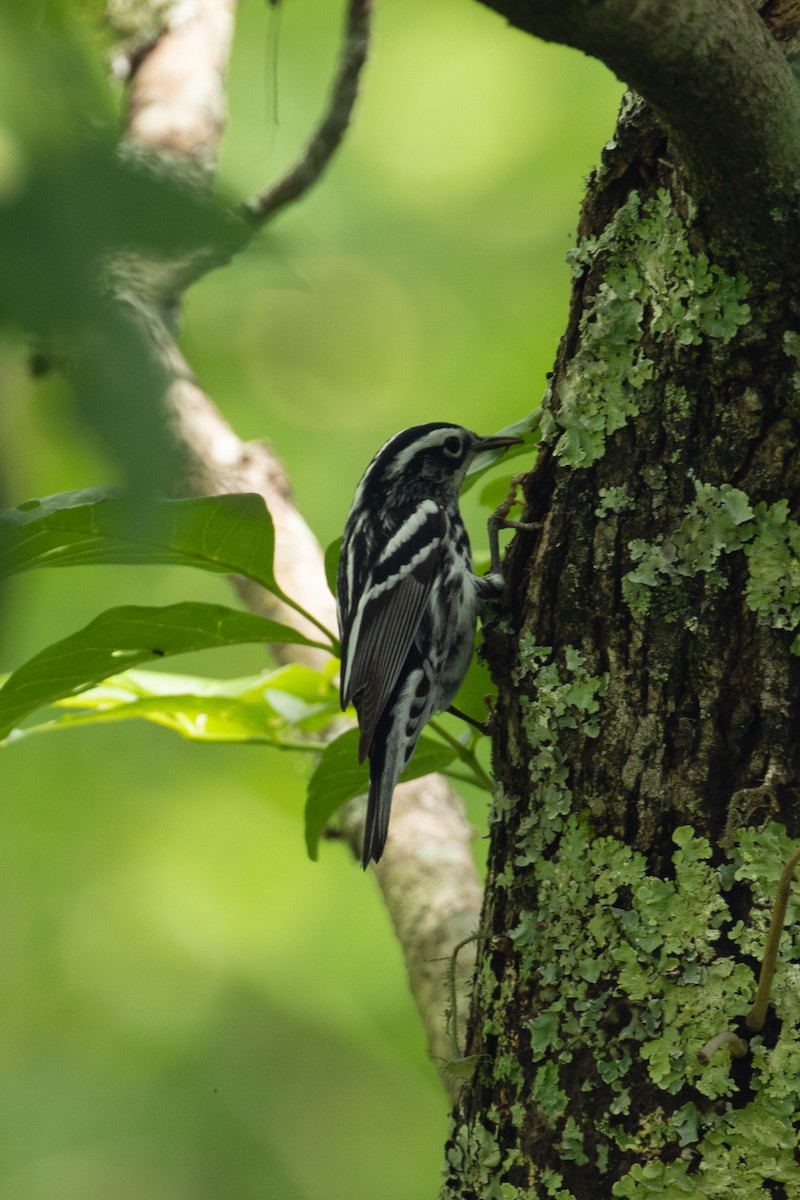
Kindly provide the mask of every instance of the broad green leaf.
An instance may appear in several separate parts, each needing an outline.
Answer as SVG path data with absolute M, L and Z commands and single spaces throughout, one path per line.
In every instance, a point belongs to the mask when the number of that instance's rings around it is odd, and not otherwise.
M 11 674 L 0 691 L 0 738 L 5 737 L 23 717 L 41 706 L 84 691 L 113 675 L 120 667 L 155 661 L 167 656 L 214 647 L 245 643 L 289 643 L 319 646 L 291 628 L 249 613 L 214 604 L 185 602 L 164 607 L 126 606 L 107 610 L 79 631 L 41 651 Z
M 296 663 L 262 675 L 228 680 L 134 669 L 106 679 L 103 683 L 82 693 L 55 701 L 56 708 L 74 710 L 16 732 L 14 738 L 83 725 L 141 719 L 166 727 L 192 741 L 264 743 L 308 752 L 322 749 L 321 744 L 305 735 L 325 728 L 339 711 L 338 692 L 331 683 L 337 664 L 331 659 L 333 669 L 318 670 Z
M 359 734 L 357 728 L 348 731 L 328 744 L 309 780 L 305 813 L 305 833 L 307 850 L 310 858 L 316 862 L 318 855 L 318 843 L 324 829 L 331 817 L 342 804 L 355 796 L 367 793 L 369 786 L 369 773 L 367 763 L 358 764 L 357 751 Z M 411 761 L 399 780 L 404 782 L 447 768 L 455 757 L 454 751 L 447 746 L 423 735 L 420 739 Z
M 50 151 L 30 158 L 18 188 L 0 197 L 0 250 L 5 269 L 0 276 L 0 320 L 44 338 L 90 328 L 111 309 L 120 313 L 103 281 L 110 257 L 130 249 L 157 256 L 182 256 L 215 247 L 220 256 L 228 256 L 247 242 L 251 231 L 222 208 L 165 172 L 157 172 L 130 157 L 122 158 L 111 136 L 77 141 L 57 154 Z M 69 238 L 64 236 L 64 213 L 71 217 Z
M 130 521 L 126 498 L 103 489 L 65 492 L 26 502 L 13 509 L 0 510 L 0 576 L 46 566 L 68 566 L 101 564 L 162 563 L 191 566 L 214 572 L 246 576 L 273 593 L 321 628 L 311 615 L 281 591 L 273 572 L 274 526 L 263 499 L 259 494 L 244 493 L 160 501 L 153 505 L 147 525 L 137 529 Z M 324 631 L 334 646 L 332 635 Z
M 0 511 L 0 576 L 40 567 L 132 563 L 166 563 L 199 567 L 211 571 L 245 575 L 273 591 L 276 585 L 273 572 L 274 532 L 270 516 L 260 495 L 247 493 L 162 501 L 156 506 L 161 518 L 141 536 L 129 528 L 124 518 L 126 500 L 120 494 L 99 488 L 62 493 L 28 501 L 15 508 Z
M 17 736 L 67 729 L 71 727 L 139 719 L 167 728 L 192 741 L 223 743 L 265 743 L 285 748 L 286 744 L 269 722 L 268 711 L 264 705 L 251 705 L 241 700 L 217 696 L 204 697 L 188 693 L 174 693 L 166 696 L 124 700 L 92 698 L 97 703 L 94 708 L 87 711 L 68 712 L 49 721 L 17 731 Z M 281 730 L 285 724 L 278 718 L 275 723 Z

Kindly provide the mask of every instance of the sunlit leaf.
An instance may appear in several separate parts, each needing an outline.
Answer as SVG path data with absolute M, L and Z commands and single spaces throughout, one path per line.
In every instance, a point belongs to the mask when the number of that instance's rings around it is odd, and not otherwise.
M 367 763 L 358 764 L 357 751 L 359 732 L 351 729 L 328 744 L 309 780 L 305 813 L 305 836 L 309 857 L 316 862 L 318 855 L 318 843 L 325 827 L 332 816 L 341 805 L 355 796 L 366 793 L 369 787 L 369 773 Z M 455 757 L 454 751 L 447 746 L 423 735 L 420 739 L 411 761 L 401 777 L 401 783 L 430 773 L 446 769 Z
M 262 675 L 227 680 L 134 669 L 106 679 L 100 685 L 53 702 L 57 708 L 70 710 L 46 721 L 15 732 L 14 739 L 83 725 L 143 719 L 167 728 L 192 741 L 257 743 L 308 751 L 320 748 L 317 742 L 302 735 L 325 727 L 339 708 L 337 691 L 331 683 L 331 672 L 294 664 Z M 294 709 L 288 713 L 286 701 L 293 700 Z
M 0 691 L 0 738 L 5 737 L 21 719 L 38 708 L 68 695 L 74 695 L 105 680 L 121 667 L 156 661 L 171 655 L 215 647 L 246 643 L 287 643 L 317 645 L 291 628 L 252 614 L 215 604 L 186 602 L 164 607 L 126 606 L 107 610 L 79 631 L 46 648 L 13 672 Z
M 176 693 L 161 697 L 99 702 L 90 710 L 66 713 L 46 722 L 18 731 L 21 736 L 81 726 L 140 719 L 165 727 L 192 741 L 223 743 L 260 743 L 283 746 L 282 740 L 266 721 L 263 706 L 252 706 L 240 700 L 214 696 L 201 697 L 190 693 Z

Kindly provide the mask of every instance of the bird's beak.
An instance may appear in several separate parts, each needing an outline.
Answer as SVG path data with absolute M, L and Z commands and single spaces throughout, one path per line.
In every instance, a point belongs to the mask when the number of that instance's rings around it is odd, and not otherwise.
M 517 436 L 499 435 L 486 437 L 477 437 L 475 445 L 475 452 L 478 453 L 506 448 L 512 445 L 520 444 L 523 439 Z
M 472 465 L 469 469 L 471 473 L 484 470 L 495 463 L 501 456 L 503 451 L 513 445 L 519 444 L 524 440 L 518 436 L 500 435 L 481 437 L 475 435 L 472 452 L 470 459 Z

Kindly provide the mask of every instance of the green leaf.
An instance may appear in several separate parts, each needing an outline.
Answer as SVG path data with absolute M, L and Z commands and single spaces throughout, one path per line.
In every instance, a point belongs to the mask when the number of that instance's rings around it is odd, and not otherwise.
M 337 592 L 337 582 L 338 568 L 343 538 L 340 536 L 330 543 L 326 549 L 324 559 L 326 579 L 332 595 L 336 596 Z
M 262 675 L 229 680 L 134 669 L 106 679 L 99 686 L 55 702 L 58 708 L 72 710 L 40 724 L 16 732 L 15 738 L 82 725 L 138 719 L 161 725 L 192 741 L 262 743 L 309 752 L 321 749 L 320 743 L 304 735 L 324 728 L 339 710 L 338 693 L 331 683 L 336 665 L 331 659 L 332 669 L 317 670 L 300 664 L 292 664 Z
M 319 623 L 279 587 L 273 571 L 274 526 L 263 499 L 259 494 L 244 493 L 160 501 L 153 505 L 147 522 L 137 527 L 130 521 L 126 498 L 106 490 L 94 489 L 56 494 L 40 500 L 30 500 L 13 509 L 0 510 L 0 577 L 42 566 L 157 563 L 191 566 L 209 571 L 245 576 L 264 587 L 322 629 Z M 323 629 L 330 642 L 329 649 L 336 645 L 334 637 Z
M 357 752 L 359 731 L 353 728 L 328 744 L 309 780 L 305 813 L 305 835 L 308 854 L 313 861 L 317 861 L 319 840 L 327 823 L 340 806 L 353 797 L 367 793 L 369 786 L 369 772 L 367 763 L 358 763 Z M 448 746 L 422 735 L 410 762 L 399 781 L 404 782 L 434 772 L 446 770 L 455 757 L 454 753 Z
M 23 330 L 51 355 L 68 359 L 74 409 L 79 422 L 92 428 L 118 463 L 137 500 L 165 492 L 177 466 L 163 398 L 171 380 L 148 331 L 116 297 L 109 276 L 115 270 L 149 281 L 152 289 L 165 285 L 165 267 L 153 257 L 169 256 L 174 261 L 211 253 L 226 258 L 249 237 L 245 225 L 167 172 L 152 170 L 130 155 L 120 155 L 109 123 L 99 128 L 88 111 L 79 116 L 79 102 L 72 138 L 58 139 L 54 146 L 32 147 L 14 184 L 0 195 L 0 325 Z M 42 55 L 50 56 L 57 40 L 52 34 L 39 42 Z M 65 107 L 75 94 L 74 80 L 61 98 Z
M 539 429 L 541 417 L 541 410 L 536 411 L 497 432 L 497 436 L 508 435 L 522 438 L 520 443 L 501 450 L 487 451 L 477 456 L 468 468 L 465 482 L 462 487 L 462 494 L 468 490 L 502 457 L 506 461 L 527 453 L 539 443 Z
M 506 500 L 511 487 L 513 476 L 508 473 L 493 479 L 482 488 L 479 497 L 479 503 L 493 512 Z
M 17 731 L 19 736 L 65 729 L 72 727 L 138 719 L 162 726 L 192 741 L 223 743 L 265 743 L 283 747 L 284 743 L 266 722 L 267 710 L 262 706 L 220 696 L 201 696 L 191 693 L 175 693 L 161 697 L 125 698 L 122 689 L 115 689 L 113 676 L 105 687 L 91 690 L 84 694 L 95 707 L 86 711 L 68 712 L 49 721 Z
M 220 207 L 166 172 L 156 172 L 129 156 L 122 158 L 112 137 L 101 136 L 32 158 L 18 188 L 0 197 L 0 250 L 5 269 L 0 277 L 0 320 L 42 337 L 89 328 L 111 311 L 122 312 L 101 282 L 110 257 L 124 250 L 136 250 L 152 256 L 181 256 L 215 247 L 220 256 L 230 255 L 250 238 L 249 229 Z M 70 215 L 70 237 L 64 237 L 64 214 Z
M 164 607 L 126 606 L 107 610 L 79 631 L 45 649 L 14 671 L 0 691 L 0 738 L 5 737 L 23 717 L 41 706 L 84 691 L 106 679 L 122 666 L 155 661 L 167 656 L 214 647 L 245 643 L 289 643 L 319 646 L 291 628 L 255 615 L 215 604 L 185 602 Z
M 488 716 L 487 696 L 495 696 L 497 691 L 488 668 L 484 661 L 474 653 L 467 673 L 453 702 L 455 707 L 478 721 L 485 722 Z
M 245 575 L 273 591 L 276 586 L 273 572 L 274 534 L 272 522 L 262 498 L 256 494 L 237 494 L 158 502 L 156 510 L 160 517 L 143 534 L 131 529 L 125 519 L 126 501 L 119 493 L 97 489 L 61 493 L 25 502 L 14 509 L 0 510 L 0 576 L 40 567 L 132 563 L 167 563 L 200 567 L 207 570 Z

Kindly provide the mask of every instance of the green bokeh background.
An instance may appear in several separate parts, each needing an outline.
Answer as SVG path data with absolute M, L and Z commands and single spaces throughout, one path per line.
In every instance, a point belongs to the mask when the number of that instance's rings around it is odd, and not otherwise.
M 303 853 L 302 808 L 307 762 L 260 747 L 197 747 L 155 727 L 130 724 L 32 738 L 0 750 L 0 1200 L 262 1200 L 421 1200 L 436 1194 L 447 1113 L 435 1066 L 429 1063 L 399 955 L 373 882 L 334 844 L 312 865 Z M 378 5 L 374 43 L 353 130 L 318 189 L 273 224 L 232 266 L 207 278 L 188 296 L 182 346 L 200 382 L 243 438 L 269 437 L 289 468 L 300 507 L 324 544 L 340 533 L 357 479 L 377 446 L 397 428 L 443 418 L 489 433 L 525 415 L 539 401 L 566 315 L 568 266 L 583 181 L 610 134 L 621 88 L 600 66 L 566 49 L 535 43 L 469 0 L 386 0 Z M 231 120 L 222 155 L 221 187 L 243 197 L 277 176 L 302 146 L 327 95 L 342 15 L 329 0 L 287 0 L 278 17 L 257 0 L 243 0 L 230 75 Z M 1 436 L 8 501 L 115 481 L 117 469 L 75 417 L 68 388 L 57 375 L 31 380 L 21 338 L 0 340 Z M 174 569 L 95 568 L 34 574 L 15 579 L 7 600 L 0 669 L 8 670 L 113 604 L 232 599 L 224 580 Z M 23 159 L 32 119 L 21 111 L 39 86 L 34 71 L 0 90 L 0 195 Z M 176 669 L 231 676 L 258 670 L 260 650 L 246 647 L 169 664 Z M 74 5 L 88 53 L 98 54 L 103 37 L 86 22 L 98 6 Z M 475 497 L 464 505 L 477 547 L 485 538 Z M 468 797 L 476 829 L 485 829 L 484 798 Z M 58 115 L 37 110 L 38 132 Z M 10 37 L 0 58 L 19 56 Z

